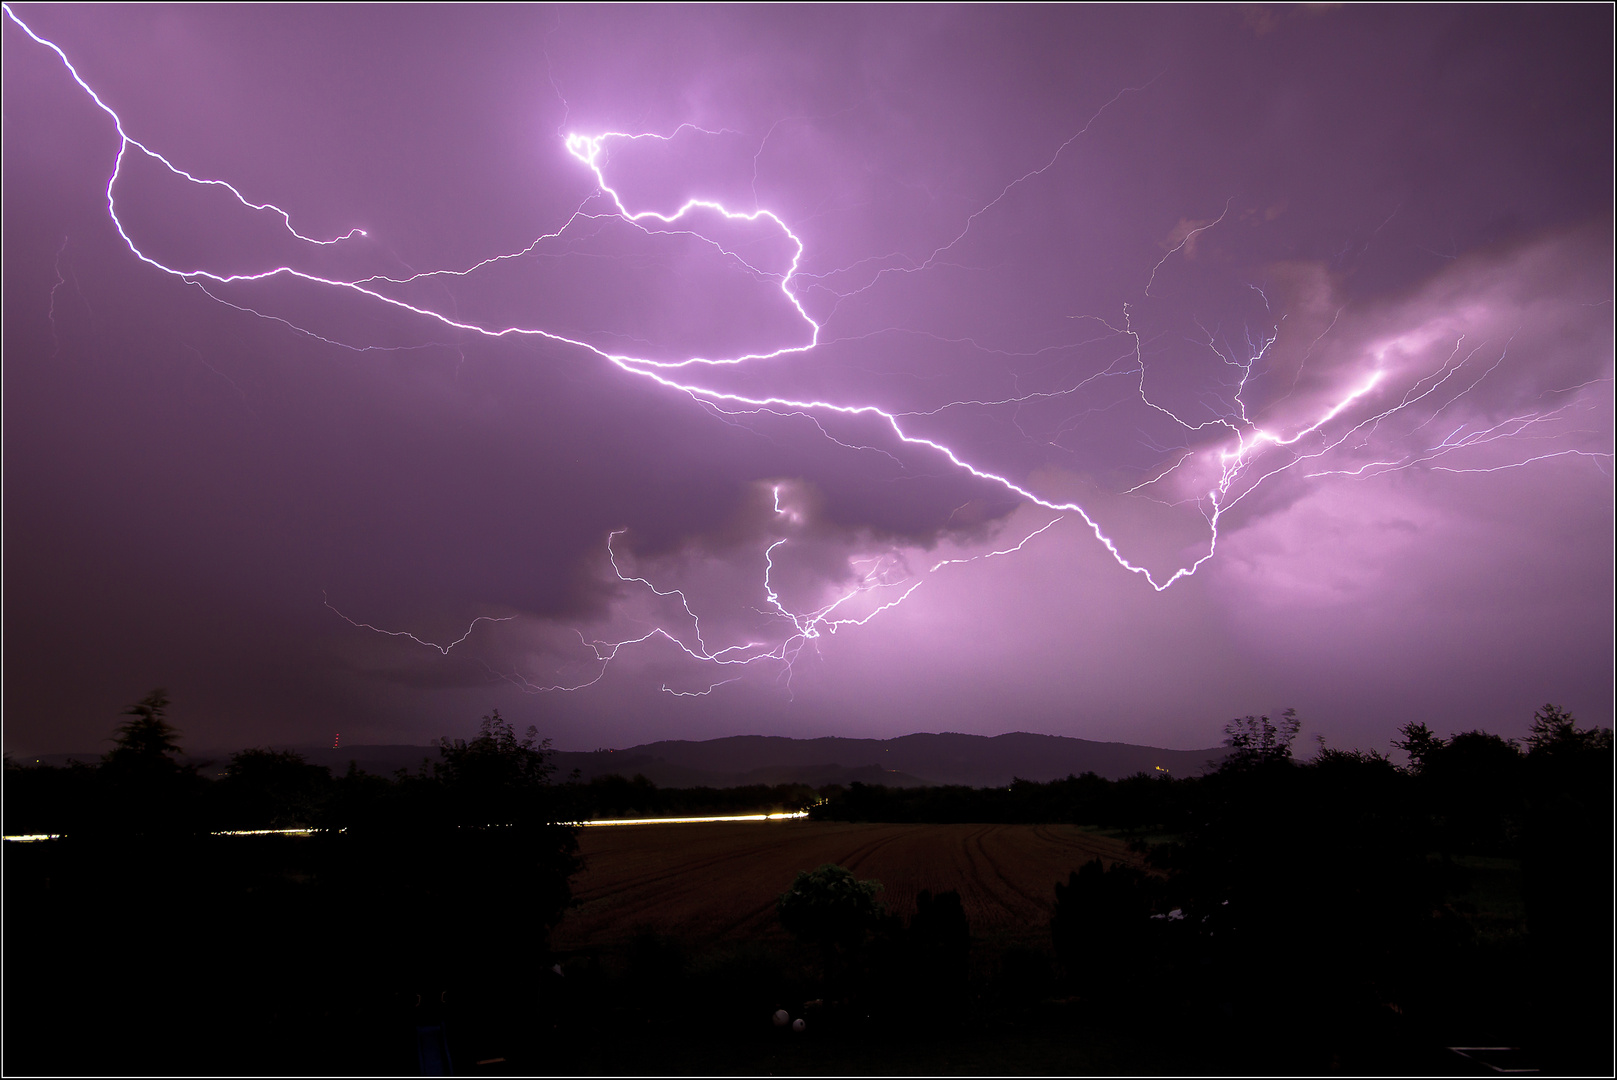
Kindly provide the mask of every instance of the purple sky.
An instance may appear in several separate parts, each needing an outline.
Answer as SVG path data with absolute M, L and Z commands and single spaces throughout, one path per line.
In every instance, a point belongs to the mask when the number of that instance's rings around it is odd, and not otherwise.
M 4 21 L 4 359 L 5 747 L 15 753 L 102 749 L 121 708 L 162 684 L 189 746 L 416 741 L 469 733 L 491 707 L 573 749 L 742 733 L 890 737 L 916 731 L 1029 731 L 1188 748 L 1216 745 L 1230 716 L 1292 707 L 1333 746 L 1385 746 L 1404 721 L 1519 736 L 1546 700 L 1607 723 L 1613 706 L 1612 12 L 1610 8 L 815 8 L 53 7 L 22 4 L 14 15 L 62 50 L 113 116 L 11 18 Z

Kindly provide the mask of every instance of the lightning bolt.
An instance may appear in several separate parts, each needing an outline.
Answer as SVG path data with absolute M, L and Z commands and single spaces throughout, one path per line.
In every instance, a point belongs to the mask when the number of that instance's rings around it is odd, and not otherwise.
M 69 239 L 64 235 L 63 241 L 57 252 L 54 265 L 56 280 L 49 293 L 49 302 L 47 310 L 47 318 L 51 328 L 51 335 L 53 346 L 51 358 L 55 359 L 60 354 L 60 342 L 55 317 L 57 292 L 67 282 L 62 272 L 61 259 Z
M 1278 325 L 1242 358 L 1220 351 L 1210 332 L 1206 344 L 1236 375 L 1232 397 L 1213 419 L 1190 421 L 1151 397 L 1141 337 L 1125 304 L 1121 328 L 1097 319 L 1110 333 L 1133 342 L 1130 355 L 1062 390 L 949 402 L 927 411 L 900 411 L 877 404 L 771 394 L 743 394 L 707 384 L 701 373 L 810 355 L 821 346 L 825 320 L 815 318 L 803 301 L 798 282 L 849 275 L 863 263 L 887 261 L 857 293 L 887 273 L 929 270 L 1015 188 L 1042 175 L 1118 100 L 1145 87 L 1122 89 L 1037 167 L 1019 176 L 966 218 L 955 236 L 919 260 L 896 266 L 888 256 L 810 277 L 801 273 L 806 244 L 784 219 L 769 209 L 736 210 L 712 199 L 691 198 L 672 210 L 632 207 L 608 177 L 611 147 L 646 140 L 668 142 L 689 131 L 722 134 L 684 124 L 670 133 L 567 133 L 564 148 L 590 175 L 594 188 L 560 227 L 516 251 L 495 255 L 458 270 L 347 278 L 319 275 L 286 264 L 240 274 L 167 264 L 142 248 L 119 215 L 118 184 L 131 154 L 141 155 L 189 184 L 226 191 L 249 213 L 270 215 L 295 241 L 328 248 L 368 235 L 360 228 L 323 239 L 297 230 L 290 213 L 269 201 L 256 202 L 226 180 L 196 176 L 130 134 L 123 119 L 89 85 L 59 46 L 36 33 L 6 4 L 9 20 L 59 59 L 71 78 L 111 121 L 118 143 L 105 188 L 106 213 L 126 247 L 141 263 L 201 289 L 219 302 L 335 344 L 341 344 L 275 315 L 224 300 L 208 286 L 239 286 L 281 278 L 348 293 L 454 331 L 496 338 L 523 336 L 578 349 L 726 417 L 763 412 L 808 417 L 828 437 L 825 420 L 873 421 L 898 443 L 932 455 L 952 468 L 1058 516 L 1011 547 L 968 558 L 940 560 L 929 570 L 1015 553 L 1060 521 L 1076 518 L 1121 568 L 1160 592 L 1197 573 L 1217 553 L 1221 517 L 1270 478 L 1329 452 L 1439 392 L 1476 354 L 1448 361 L 1401 396 L 1352 424 L 1348 414 L 1384 395 L 1388 372 L 1380 365 L 1340 388 L 1313 417 L 1284 430 L 1261 426 L 1249 416 L 1244 394 L 1280 334 Z M 674 234 L 702 242 L 760 279 L 773 281 L 801 328 L 795 341 L 733 355 L 659 358 L 608 349 L 540 326 L 483 324 L 391 295 L 389 288 L 440 277 L 463 277 L 529 254 L 567 234 L 577 223 L 611 220 L 651 235 Z M 1222 427 L 1229 441 L 1212 453 L 1217 476 L 1193 498 L 1207 524 L 1206 542 L 1193 559 L 1165 574 L 1130 559 L 1091 511 L 1079 502 L 1049 496 L 971 459 L 964 450 L 914 430 L 913 421 L 952 409 L 1002 407 L 1073 394 L 1098 378 L 1134 377 L 1139 400 L 1190 435 Z M 830 601 L 804 610 L 789 609 L 773 583 L 776 553 L 789 543 L 783 536 L 763 551 L 762 593 L 767 612 L 786 632 L 773 642 L 747 641 L 715 649 L 706 642 L 698 615 L 681 589 L 662 589 L 619 566 L 615 531 L 607 539 L 607 557 L 619 581 L 680 604 L 686 625 L 612 641 L 581 639 L 601 668 L 593 680 L 573 686 L 532 684 L 520 676 L 503 675 L 536 691 L 579 688 L 596 683 L 623 649 L 661 636 L 698 662 L 722 667 L 767 662 L 782 665 L 789 679 L 792 662 L 805 646 L 841 628 L 860 626 L 905 602 L 923 580 L 886 580 L 891 566 L 881 558 Z M 1320 470 L 1307 476 L 1361 476 L 1428 463 L 1468 448 L 1517 437 L 1557 417 L 1555 411 L 1513 417 L 1485 429 L 1453 432 L 1422 453 L 1348 470 Z M 775 231 L 791 250 L 783 267 L 761 267 L 703 232 L 703 221 L 742 223 Z M 355 627 L 410 640 L 447 656 L 483 622 L 506 622 L 517 616 L 475 618 L 461 636 L 445 645 L 350 618 L 325 600 L 326 606 Z M 1189 230 L 1152 268 L 1143 293 L 1149 297 L 1163 266 L 1201 234 L 1222 224 L 1231 207 L 1228 201 L 1218 218 Z M 1140 494 L 1207 456 L 1187 448 L 1177 462 L 1126 493 Z M 1507 468 L 1573 454 L 1607 459 L 1612 455 L 1560 449 L 1496 467 Z M 861 616 L 840 613 L 872 595 L 891 596 Z M 663 689 L 684 696 L 707 693 L 734 680 L 728 677 L 699 692 Z M 1495 471 L 1438 464 L 1445 471 Z
M 408 631 L 393 631 L 384 629 L 371 624 L 355 620 L 344 614 L 330 603 L 329 598 L 323 593 L 323 604 L 340 618 L 357 628 L 367 629 L 388 636 L 406 638 L 418 644 L 435 649 L 442 655 L 447 656 L 453 649 L 467 640 L 480 622 L 496 623 L 511 621 L 517 616 L 506 616 L 500 617 L 480 616 L 472 620 L 460 637 L 445 645 L 423 639 Z

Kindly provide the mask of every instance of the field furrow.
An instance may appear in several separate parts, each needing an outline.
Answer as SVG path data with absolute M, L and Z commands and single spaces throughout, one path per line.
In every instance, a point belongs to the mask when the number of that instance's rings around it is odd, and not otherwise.
M 584 830 L 579 843 L 587 867 L 572 879 L 576 902 L 554 934 L 556 947 L 566 950 L 617 946 L 644 929 L 699 942 L 785 936 L 774 916 L 776 901 L 798 872 L 833 862 L 883 884 L 881 898 L 889 910 L 905 917 L 914 912 L 919 891 L 958 890 L 973 932 L 1007 939 L 1044 935 L 1054 900 L 1054 883 L 1091 858 L 1136 862 L 1122 842 L 1065 825 L 916 825 L 794 821 L 637 826 Z

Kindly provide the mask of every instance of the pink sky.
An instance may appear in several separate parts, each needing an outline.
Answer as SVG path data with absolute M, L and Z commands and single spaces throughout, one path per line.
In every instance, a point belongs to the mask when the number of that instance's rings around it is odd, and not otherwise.
M 1384 749 L 1402 722 L 1520 735 L 1546 700 L 1596 722 L 1612 714 L 1611 12 L 1603 8 L 1325 10 L 981 8 L 69 8 L 20 4 L 5 22 L 5 743 L 15 753 L 99 749 L 123 706 L 163 684 L 189 744 L 421 742 L 470 730 L 491 707 L 573 749 L 741 733 L 862 736 L 1022 730 L 1186 748 L 1216 745 L 1230 716 L 1297 707 L 1308 739 Z M 133 139 L 207 186 L 127 147 L 109 215 L 107 187 L 121 144 L 111 117 L 17 21 L 59 46 Z M 603 141 L 592 171 L 568 135 L 653 134 Z

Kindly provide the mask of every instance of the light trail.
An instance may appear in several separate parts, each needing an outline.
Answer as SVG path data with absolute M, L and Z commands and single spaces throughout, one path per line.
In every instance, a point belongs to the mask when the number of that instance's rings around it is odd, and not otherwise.
M 582 821 L 558 822 L 563 825 L 582 827 L 749 822 L 770 822 L 807 819 L 807 811 L 741 815 L 697 816 L 629 819 L 605 819 Z M 308 828 L 282 828 L 278 829 L 227 830 L 210 832 L 210 836 L 257 836 L 278 835 L 308 837 L 327 830 Z M 3 840 L 10 842 L 35 842 L 62 839 L 65 834 L 17 834 L 4 836 Z M 339 833 L 348 831 L 338 828 Z
M 224 830 L 209 832 L 209 836 L 253 836 L 276 835 L 311 836 L 318 832 L 327 831 L 311 828 L 283 828 L 277 829 Z M 33 842 L 62 839 L 65 834 L 17 834 L 5 835 L 3 839 L 10 842 Z M 347 829 L 338 829 L 339 833 Z
M 797 812 L 745 815 L 711 816 L 597 820 L 568 823 L 583 827 L 623 826 L 640 825 L 716 823 L 737 822 L 762 822 L 804 819 L 809 816 L 806 810 Z

